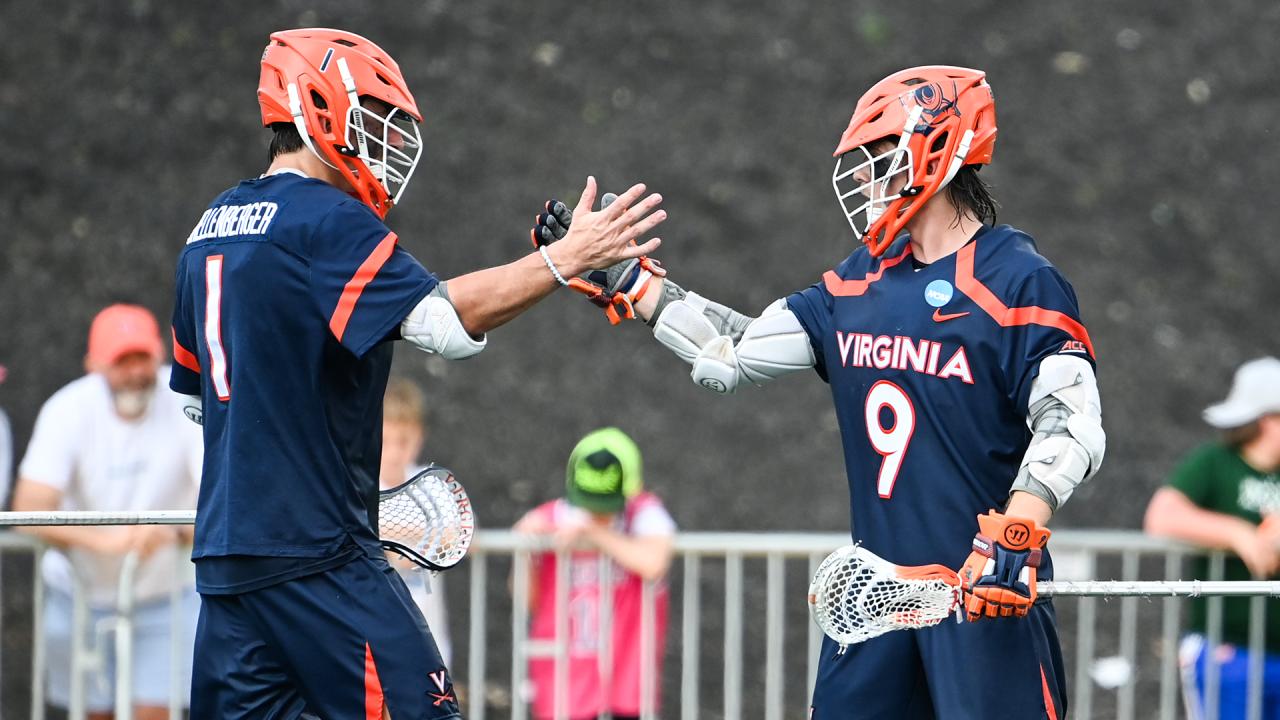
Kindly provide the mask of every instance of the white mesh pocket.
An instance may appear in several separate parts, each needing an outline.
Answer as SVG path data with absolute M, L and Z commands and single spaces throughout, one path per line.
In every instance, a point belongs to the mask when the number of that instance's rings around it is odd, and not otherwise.
M 843 646 L 861 642 L 895 629 L 929 627 L 945 619 L 957 605 L 956 585 L 941 577 L 902 577 L 899 567 L 858 546 L 846 546 L 829 555 L 818 569 L 809 590 L 810 613 L 825 633 Z
M 379 532 L 383 545 L 430 569 L 441 570 L 457 564 L 469 550 L 474 530 L 474 516 L 466 492 L 450 471 L 432 465 L 404 484 L 380 494 L 379 515 Z

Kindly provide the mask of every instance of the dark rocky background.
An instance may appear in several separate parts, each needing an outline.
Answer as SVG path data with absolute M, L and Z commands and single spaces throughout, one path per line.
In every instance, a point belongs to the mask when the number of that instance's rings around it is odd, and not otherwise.
M 1280 103 L 1280 4 L 1257 1 L 1009 3 L 978 0 L 895 3 L 778 0 L 602 3 L 429 0 L 422 2 L 92 2 L 10 0 L 0 5 L 0 360 L 8 370 L 0 404 L 11 416 L 20 453 L 42 401 L 80 373 L 89 321 L 107 303 L 133 301 L 169 318 L 174 260 L 203 208 L 220 190 L 264 170 L 268 132 L 261 129 L 255 95 L 260 52 L 271 30 L 312 25 L 338 26 L 372 38 L 398 60 L 423 111 L 427 150 L 404 203 L 389 218 L 405 246 L 444 278 L 515 259 L 528 251 L 528 222 L 548 196 L 574 200 L 589 172 L 612 190 L 643 180 L 667 198 L 660 257 L 680 284 L 749 313 L 817 279 L 855 247 L 830 188 L 831 154 L 860 94 L 876 80 L 908 65 L 943 63 L 984 68 L 995 91 L 1001 133 L 987 178 L 1004 206 L 1001 219 L 1029 232 L 1074 284 L 1098 354 L 1109 446 L 1106 467 L 1058 516 L 1057 527 L 1139 527 L 1145 502 L 1184 450 L 1211 435 L 1198 411 L 1226 394 L 1232 370 L 1245 359 L 1278 352 L 1280 297 L 1272 289 L 1280 252 L 1271 236 L 1279 171 L 1271 131 Z M 723 398 L 695 388 L 682 364 L 637 326 L 614 328 L 581 297 L 563 291 L 493 335 L 485 354 L 453 364 L 399 349 L 396 370 L 425 384 L 431 401 L 429 458 L 454 469 L 472 492 L 484 527 L 506 526 L 532 504 L 559 494 L 568 449 L 588 429 L 614 423 L 633 435 L 645 451 L 648 484 L 667 500 L 682 528 L 697 530 L 844 530 L 848 517 L 838 433 L 825 386 L 811 374 Z

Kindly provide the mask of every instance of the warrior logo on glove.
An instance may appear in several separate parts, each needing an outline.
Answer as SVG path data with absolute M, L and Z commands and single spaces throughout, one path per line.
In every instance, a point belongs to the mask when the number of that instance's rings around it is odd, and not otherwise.
M 978 517 L 980 530 L 973 540 L 973 551 L 959 573 L 967 618 L 971 623 L 985 617 L 1025 616 L 1036 599 L 1036 574 L 1042 558 L 1042 550 L 1051 534 L 1049 530 L 1038 526 L 1034 520 L 1010 516 L 993 512 Z

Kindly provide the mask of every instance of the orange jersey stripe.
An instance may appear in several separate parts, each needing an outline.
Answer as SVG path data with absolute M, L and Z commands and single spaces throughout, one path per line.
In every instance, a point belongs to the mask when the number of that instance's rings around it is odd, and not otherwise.
M 171 329 L 173 337 L 174 359 L 180 365 L 199 374 L 201 370 L 198 359 L 192 352 L 181 346 L 176 337 L 176 330 Z
M 911 254 L 911 248 L 908 243 L 906 250 L 898 257 L 881 261 L 879 268 L 875 273 L 868 273 L 862 280 L 843 280 L 833 271 L 828 271 L 822 276 L 827 290 L 834 296 L 840 297 L 853 296 L 860 296 L 865 293 L 871 283 L 878 281 L 881 277 L 885 269 L 900 263 Z
M 383 708 L 385 700 L 383 692 L 369 645 L 366 642 L 365 681 L 365 690 L 366 694 L 365 705 L 366 720 L 382 720 L 383 714 Z
M 1058 720 L 1057 713 L 1044 671 L 1043 666 L 1041 666 L 1040 671 L 1042 681 L 1042 685 L 1044 704 L 1048 720 Z
M 1003 327 L 1033 324 L 1058 328 L 1084 344 L 1090 355 L 1094 357 L 1094 351 L 1087 331 L 1081 323 L 1060 312 L 1037 307 L 1008 308 L 983 284 L 974 276 L 974 257 L 976 243 L 971 243 L 958 250 L 956 265 L 956 286 Z
M 336 339 L 340 341 L 344 335 L 347 324 L 364 289 L 390 257 L 398 239 L 395 233 L 391 232 L 380 242 L 361 265 L 353 277 L 346 285 L 330 321 L 330 327 Z

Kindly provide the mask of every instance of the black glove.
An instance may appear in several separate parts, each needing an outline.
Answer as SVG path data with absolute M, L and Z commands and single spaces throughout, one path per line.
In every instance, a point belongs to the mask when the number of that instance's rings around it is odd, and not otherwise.
M 572 212 L 565 204 L 553 198 L 546 203 L 546 211 L 536 216 L 535 225 L 531 230 L 531 239 L 535 248 L 544 246 L 563 238 L 567 233 L 573 217 Z

